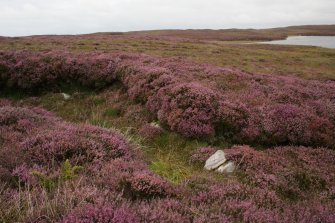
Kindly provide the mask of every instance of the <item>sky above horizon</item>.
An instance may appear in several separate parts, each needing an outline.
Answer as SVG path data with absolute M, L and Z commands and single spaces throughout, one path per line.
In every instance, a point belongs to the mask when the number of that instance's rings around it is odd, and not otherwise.
M 264 28 L 290 26 L 292 25 L 335 24 L 335 0 L 237 0 L 233 1 L 229 0 L 170 0 L 166 1 L 150 0 L 38 0 L 0 0 L 0 36 L 17 36 L 51 34 L 78 34 L 100 32 L 126 31 L 169 29 L 214 29 L 237 28 Z

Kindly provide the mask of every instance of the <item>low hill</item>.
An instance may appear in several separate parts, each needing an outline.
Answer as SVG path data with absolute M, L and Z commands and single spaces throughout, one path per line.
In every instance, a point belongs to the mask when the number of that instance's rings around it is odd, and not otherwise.
M 167 37 L 174 37 L 191 39 L 204 40 L 221 41 L 244 40 L 271 40 L 284 39 L 289 36 L 297 35 L 316 36 L 335 36 L 335 25 L 307 25 L 305 26 L 295 26 L 279 28 L 263 29 L 232 29 L 212 30 L 208 29 L 198 30 L 194 29 L 186 30 L 163 30 L 151 31 L 131 32 L 127 34 L 145 35 Z

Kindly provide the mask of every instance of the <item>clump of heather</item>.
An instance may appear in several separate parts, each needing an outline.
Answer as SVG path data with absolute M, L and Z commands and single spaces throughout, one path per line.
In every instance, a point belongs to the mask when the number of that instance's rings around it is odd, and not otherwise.
M 154 200 L 129 203 L 126 200 L 118 204 L 114 204 L 113 202 L 103 203 L 105 204 L 86 205 L 79 208 L 75 209 L 68 214 L 64 216 L 61 222 L 126 222 L 188 222 L 192 222 L 192 216 L 190 211 L 185 207 L 183 203 L 177 200 L 168 198 L 166 199 L 160 199 Z
M 250 114 L 254 115 L 254 111 L 261 115 L 256 115 L 249 118 L 248 123 L 241 131 L 241 135 L 245 142 L 254 142 L 258 140 L 260 142 L 271 145 L 284 145 L 288 144 L 320 146 L 327 145 L 331 145 L 331 143 L 334 139 L 333 129 L 334 125 L 330 119 L 316 114 L 307 108 L 303 108 L 292 104 L 276 104 L 272 105 L 269 105 L 257 110 L 251 111 Z
M 209 181 L 200 187 L 201 188 L 192 193 L 190 202 L 193 208 L 199 210 L 197 218 L 197 222 L 203 222 L 207 221 L 216 222 L 246 222 L 250 221 L 261 222 L 279 222 L 281 211 L 276 208 L 284 204 L 277 196 L 270 191 L 265 191 L 262 189 L 254 188 L 247 184 L 244 184 L 235 179 L 229 179 L 219 182 L 209 178 Z M 193 187 L 198 186 L 196 181 L 191 182 Z M 210 209 L 210 212 L 205 210 Z
M 204 147 L 200 148 L 193 153 L 190 158 L 190 162 L 192 163 L 196 163 L 201 164 L 203 165 L 208 158 L 215 153 L 217 149 L 214 148 L 210 146 L 206 147 Z
M 153 174 L 146 170 L 142 170 L 144 171 L 136 171 L 129 179 L 125 179 L 124 183 L 126 187 L 126 190 L 130 190 L 127 192 L 130 193 L 132 198 L 146 198 L 163 197 L 174 196 L 176 192 L 174 188 L 168 183 L 167 184 L 166 180 L 157 175 Z
M 327 194 L 331 189 L 335 183 L 334 166 L 335 153 L 331 150 L 322 148 L 315 149 L 303 147 L 278 147 L 264 151 L 258 151 L 248 146 L 236 146 L 225 151 L 227 158 L 234 161 L 237 165 L 239 170 L 244 172 L 249 180 L 261 188 L 271 188 L 276 191 L 277 195 L 289 200 L 302 200 L 312 196 L 316 196 L 320 198 L 320 194 Z
M 120 193 L 125 197 L 132 200 L 146 200 L 155 198 L 159 198 L 172 197 L 176 196 L 177 190 L 165 179 L 155 174 L 151 173 L 143 162 L 136 160 L 126 162 L 121 159 L 116 159 L 105 164 L 102 168 L 97 174 L 96 182 L 102 187 L 107 189 L 111 189 L 115 190 Z
M 187 186 L 191 189 L 190 200 L 186 199 L 191 205 L 191 210 L 198 210 L 197 215 L 193 220 L 197 222 L 204 222 L 208 221 L 215 222 L 298 222 L 332 222 L 335 216 L 333 213 L 335 209 L 333 193 L 335 184 L 334 167 L 335 154 L 333 150 L 322 148 L 317 149 L 302 147 L 280 147 L 272 148 L 262 151 L 257 150 L 249 146 L 235 146 L 225 150 L 226 158 L 234 162 L 237 167 L 236 177 L 231 177 L 219 180 L 209 177 L 204 178 L 196 177 L 187 181 Z M 195 153 L 197 158 L 199 152 L 206 152 L 207 148 L 203 148 Z
M 62 219 L 61 223 L 87 223 L 91 222 L 102 223 L 108 222 L 113 223 L 134 223 L 139 222 L 138 218 L 127 206 L 123 205 L 119 206 L 109 204 L 105 205 L 89 205 L 75 209 L 72 213 L 69 214 Z
M 136 149 L 131 146 L 123 136 L 113 131 L 88 125 L 75 125 L 67 123 L 55 117 L 42 109 L 34 108 L 30 109 L 17 107 L 7 107 L 0 107 L 0 125 L 1 141 L 0 154 L 5 155 L 1 157 L 1 173 L 5 176 L 11 174 L 22 182 L 31 182 L 31 172 L 35 171 L 42 172 L 46 174 L 54 174 L 64 161 L 69 160 L 72 164 L 84 166 L 88 173 L 96 173 L 106 168 L 106 164 L 115 160 L 113 168 L 119 171 L 109 170 L 107 171 L 120 179 L 114 179 L 115 186 L 121 185 L 125 179 L 122 176 L 124 173 L 128 181 L 127 185 L 133 196 L 149 196 L 147 197 L 166 195 L 172 191 L 167 182 L 155 175 L 149 172 L 143 162 L 138 159 Z M 132 162 L 136 171 L 132 170 L 128 165 L 123 169 L 118 167 Z
M 187 83 L 178 85 L 172 88 L 169 93 L 162 98 L 161 106 L 157 113 L 160 121 L 167 124 L 171 129 L 184 134 L 185 136 L 192 137 L 207 137 L 214 136 L 215 132 L 212 122 L 215 121 L 219 106 L 218 102 L 219 98 L 217 94 L 209 88 L 197 83 Z
M 22 164 L 26 163 L 29 167 L 34 164 L 45 166 L 52 165 L 59 165 L 63 162 L 68 159 L 73 163 L 81 165 L 88 162 L 92 164 L 89 168 L 98 168 L 104 161 L 117 158 L 132 159 L 134 156 L 134 151 L 128 143 L 120 134 L 104 129 L 87 125 L 72 125 L 64 122 L 42 109 L 37 108 L 27 109 L 29 108 L 8 107 L 0 107 L 0 123 L 1 141 L 2 145 L 1 149 L 1 153 L 13 151 L 18 154 L 4 163 L 11 162 L 22 155 L 25 158 L 20 160 Z M 14 166 L 7 164 L 12 168 Z
M 157 136 L 158 136 L 164 132 L 164 130 L 158 125 L 154 123 L 149 123 L 151 124 L 146 124 L 142 126 L 139 132 L 141 136 L 147 139 L 152 139 Z
M 1 98 L 0 99 L 0 107 L 7 106 L 11 105 L 11 101 L 7 99 Z
M 142 222 L 192 222 L 193 217 L 191 211 L 189 207 L 185 205 L 185 203 L 179 200 L 175 199 L 167 198 L 162 199 L 158 199 L 150 201 L 152 202 L 143 201 L 134 205 L 134 210 L 135 208 L 136 213 L 140 218 Z
M 133 155 L 128 143 L 118 134 L 105 129 L 101 129 L 96 127 L 84 125 L 77 126 L 67 125 L 62 125 L 62 124 L 54 128 L 43 132 L 37 133 L 34 136 L 28 137 L 21 143 L 22 148 L 31 158 L 32 162 L 40 164 L 48 163 L 52 161 L 57 162 L 61 162 L 67 159 L 69 159 L 76 163 L 81 164 L 87 162 L 91 162 L 97 164 L 109 159 L 122 158 L 127 159 L 131 159 Z
M 76 179 L 73 167 L 81 167 L 79 179 L 84 179 L 86 184 L 95 184 L 100 186 L 94 193 L 100 194 L 101 196 L 85 201 L 94 203 L 103 201 L 106 193 L 113 197 L 119 197 L 132 200 L 147 200 L 159 198 L 172 197 L 176 196 L 176 191 L 171 184 L 161 177 L 149 171 L 145 163 L 141 160 L 136 148 L 128 143 L 126 139 L 117 132 L 88 125 L 77 125 L 67 123 L 40 108 L 25 108 L 6 106 L 0 108 L 0 130 L 1 134 L 0 157 L 0 184 L 16 193 L 31 193 L 40 190 L 50 194 L 55 187 L 67 187 L 68 183 L 61 179 L 71 180 Z M 68 215 L 64 221 L 79 222 L 83 219 L 89 219 L 89 222 L 93 221 L 104 222 L 108 220 L 118 222 L 122 219 L 132 222 L 138 218 L 127 209 L 117 208 L 109 208 L 88 206 L 83 208 L 82 215 Z M 38 197 L 36 197 L 36 204 L 30 204 L 40 208 Z M 76 207 L 74 198 L 70 203 L 71 207 Z M 64 170 L 64 162 L 68 162 L 68 169 Z M 0 189 L 0 197 L 5 196 Z M 8 204 L 16 202 L 9 199 Z M 62 214 L 67 212 L 62 209 Z M 88 193 L 86 197 L 90 197 Z
M 333 147 L 335 140 L 335 105 L 334 101 L 335 93 L 335 84 L 331 81 L 304 80 L 295 77 L 253 74 L 245 73 L 238 70 L 225 69 L 205 64 L 199 64 L 177 58 L 158 58 L 140 54 L 119 54 L 91 53 L 73 54 L 61 51 L 43 52 L 17 51 L 1 51 L 0 56 L 0 88 L 13 88 L 28 91 L 42 90 L 47 88 L 58 91 L 60 83 L 73 83 L 97 89 L 107 86 L 116 82 L 120 82 L 127 88 L 130 98 L 147 106 L 148 110 L 163 124 L 172 130 L 185 136 L 195 138 L 219 136 L 236 143 L 242 143 L 276 145 L 290 145 L 319 146 Z
M 237 166 L 237 177 L 231 177 L 219 180 L 208 177 L 204 179 L 198 177 L 188 181 L 188 187 L 192 188 L 190 198 L 191 206 L 192 210 L 198 210 L 196 219 L 200 222 L 210 221 L 215 222 L 303 222 L 309 221 L 312 222 L 332 222 L 335 217 L 333 213 L 335 209 L 331 193 L 334 183 L 334 178 L 333 173 L 334 163 L 331 164 L 335 154 L 334 151 L 326 149 L 316 149 L 301 147 L 283 147 L 262 151 L 258 151 L 248 146 L 235 146 L 230 149 L 225 150 L 226 155 L 229 160 L 233 160 Z

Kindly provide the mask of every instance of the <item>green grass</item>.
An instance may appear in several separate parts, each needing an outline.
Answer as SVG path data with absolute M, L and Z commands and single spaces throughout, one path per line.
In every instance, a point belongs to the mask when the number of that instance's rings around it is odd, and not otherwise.
M 171 156 L 165 157 L 165 156 L 160 159 L 151 162 L 150 166 L 149 164 L 149 169 L 154 172 L 168 179 L 172 182 L 175 183 L 179 183 L 183 180 L 192 175 L 193 170 L 189 166 L 185 166 L 184 164 L 177 161 L 172 160 L 173 158 L 169 157 Z
M 190 156 L 194 150 L 207 145 L 207 142 L 203 142 L 198 140 L 193 140 L 187 139 L 175 133 L 170 132 L 166 132 L 156 137 L 152 140 L 145 142 L 145 155 L 149 162 L 150 163 L 149 168 L 154 172 L 168 179 L 174 183 L 178 183 L 182 182 L 189 177 L 195 174 L 198 175 L 203 171 L 199 167 L 192 164 L 189 161 Z
M 207 142 L 196 140 L 191 140 L 183 137 L 178 134 L 168 131 L 150 140 L 143 139 L 138 133 L 141 126 L 150 120 L 134 119 L 130 120 L 128 116 L 125 115 L 123 111 L 131 111 L 134 106 L 139 109 L 134 109 L 134 116 L 147 113 L 145 107 L 129 100 L 127 95 L 122 86 L 116 85 L 102 92 L 98 92 L 76 89 L 76 91 L 69 89 L 65 92 L 71 92 L 71 98 L 66 101 L 60 93 L 50 93 L 42 94 L 37 97 L 26 95 L 17 98 L 16 103 L 25 106 L 40 106 L 52 112 L 67 121 L 75 123 L 86 123 L 105 128 L 111 128 L 116 130 L 123 134 L 132 143 L 141 149 L 150 169 L 175 184 L 181 183 L 186 179 L 194 174 L 198 175 L 202 173 L 202 168 L 189 163 L 189 158 L 193 151 L 203 146 L 207 146 Z M 140 115 L 142 118 L 146 115 Z
M 121 109 L 117 108 L 108 108 L 105 112 L 104 114 L 107 116 L 112 117 L 119 117 L 121 113 Z

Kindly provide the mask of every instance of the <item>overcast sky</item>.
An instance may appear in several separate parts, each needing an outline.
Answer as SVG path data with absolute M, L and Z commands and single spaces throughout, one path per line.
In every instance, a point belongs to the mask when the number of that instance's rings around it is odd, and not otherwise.
M 205 28 L 215 29 L 232 28 L 261 28 L 307 24 L 335 24 L 335 0 L 0 0 L 0 36 L 14 36 L 44 34 L 74 34 L 113 31 L 149 30 L 156 29 L 172 29 Z

